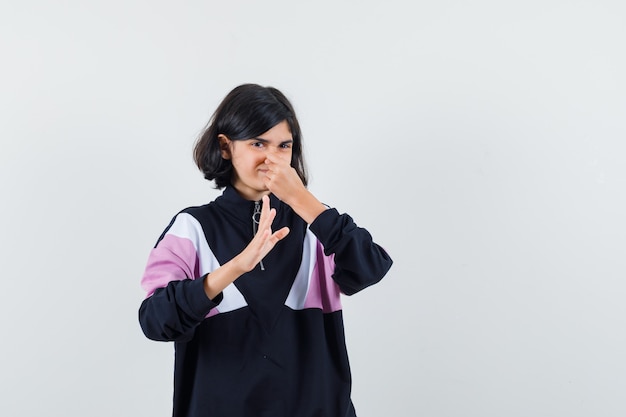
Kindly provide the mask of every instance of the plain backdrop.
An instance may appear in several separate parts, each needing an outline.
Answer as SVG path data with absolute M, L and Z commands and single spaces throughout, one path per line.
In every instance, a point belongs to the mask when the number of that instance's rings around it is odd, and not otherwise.
M 311 178 L 310 188 L 319 199 L 349 214 L 389 251 L 396 264 L 380 284 L 344 301 L 346 335 L 354 378 L 353 399 L 360 417 L 397 416 L 458 417 L 586 416 L 621 417 L 626 415 L 626 5 L 619 0 L 559 1 L 273 1 L 2 1 L 0 8 L 0 178 L 2 230 L 0 234 L 0 416 L 171 416 L 173 344 L 148 341 L 139 328 L 136 312 L 144 296 L 138 284 L 150 249 L 173 215 L 184 207 L 206 203 L 218 194 L 192 164 L 192 145 L 222 97 L 236 85 L 249 82 L 278 87 L 292 100 L 301 121 Z

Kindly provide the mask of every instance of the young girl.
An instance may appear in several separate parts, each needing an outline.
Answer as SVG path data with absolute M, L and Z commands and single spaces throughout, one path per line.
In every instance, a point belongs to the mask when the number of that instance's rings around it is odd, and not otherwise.
M 300 129 L 293 107 L 278 89 L 251 84 L 235 87 L 222 101 L 195 147 L 195 161 L 207 180 L 212 180 L 224 193 L 207 205 L 184 209 L 174 217 L 151 252 L 141 284 L 148 294 L 139 311 L 139 320 L 144 333 L 150 340 L 175 341 L 174 416 L 257 417 L 345 417 L 356 416 L 350 397 L 351 378 L 344 336 L 340 294 L 351 295 L 379 281 L 391 267 L 392 261 L 384 250 L 373 242 L 370 233 L 356 225 L 350 217 L 324 205 L 308 190 Z

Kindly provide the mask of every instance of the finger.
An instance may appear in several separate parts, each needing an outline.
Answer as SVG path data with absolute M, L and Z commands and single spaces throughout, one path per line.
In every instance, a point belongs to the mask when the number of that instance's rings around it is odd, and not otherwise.
M 268 210 L 263 217 L 263 212 L 261 217 L 259 220 L 258 230 L 271 229 L 271 227 L 276 215 L 276 210 L 273 208 Z
M 270 239 L 273 240 L 275 239 L 274 243 L 275 243 L 281 240 L 287 236 L 289 234 L 290 230 L 288 227 L 284 227 L 274 233 Z
M 265 196 L 262 196 L 262 202 L 261 213 L 259 219 L 259 228 L 260 228 L 265 224 L 265 220 L 271 215 L 271 209 L 270 205 L 269 198 L 267 195 L 263 195 Z
M 266 161 L 265 161 L 267 165 L 273 165 L 271 164 L 278 165 L 290 165 L 290 160 L 287 159 L 281 156 L 276 154 L 268 153 L 266 156 Z
M 272 250 L 277 243 L 288 235 L 290 231 L 289 227 L 284 227 L 277 231 L 267 238 L 267 244 L 264 248 L 264 252 L 263 257 Z

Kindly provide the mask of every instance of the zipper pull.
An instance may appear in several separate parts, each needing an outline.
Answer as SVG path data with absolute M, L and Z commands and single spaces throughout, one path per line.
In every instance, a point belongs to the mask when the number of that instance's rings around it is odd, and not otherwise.
M 260 221 L 261 211 L 261 206 L 260 201 L 255 201 L 254 211 L 252 216 L 253 226 L 253 233 L 255 236 L 258 231 L 258 226 Z M 265 270 L 263 262 L 261 259 L 260 264 L 260 268 L 263 272 Z

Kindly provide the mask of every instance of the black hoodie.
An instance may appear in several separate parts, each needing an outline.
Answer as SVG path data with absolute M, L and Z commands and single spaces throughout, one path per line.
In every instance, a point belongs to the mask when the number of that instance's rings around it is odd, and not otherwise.
M 148 295 L 139 309 L 140 324 L 146 336 L 154 340 L 175 342 L 174 417 L 248 417 L 252 416 L 295 417 L 353 417 L 355 413 L 350 397 L 351 379 L 343 327 L 340 293 L 351 295 L 379 281 L 391 267 L 392 261 L 384 250 L 374 242 L 367 230 L 358 227 L 349 216 L 328 208 L 308 226 L 290 207 L 270 194 L 270 205 L 278 211 L 273 223 L 273 231 L 288 225 L 290 231 L 254 270 L 241 276 L 212 301 L 205 295 L 203 284 L 205 276 L 237 255 L 247 246 L 254 234 L 253 213 L 260 202 L 246 201 L 231 187 L 227 187 L 221 196 L 207 205 L 185 209 L 178 214 L 162 234 L 150 255 L 142 283 Z

